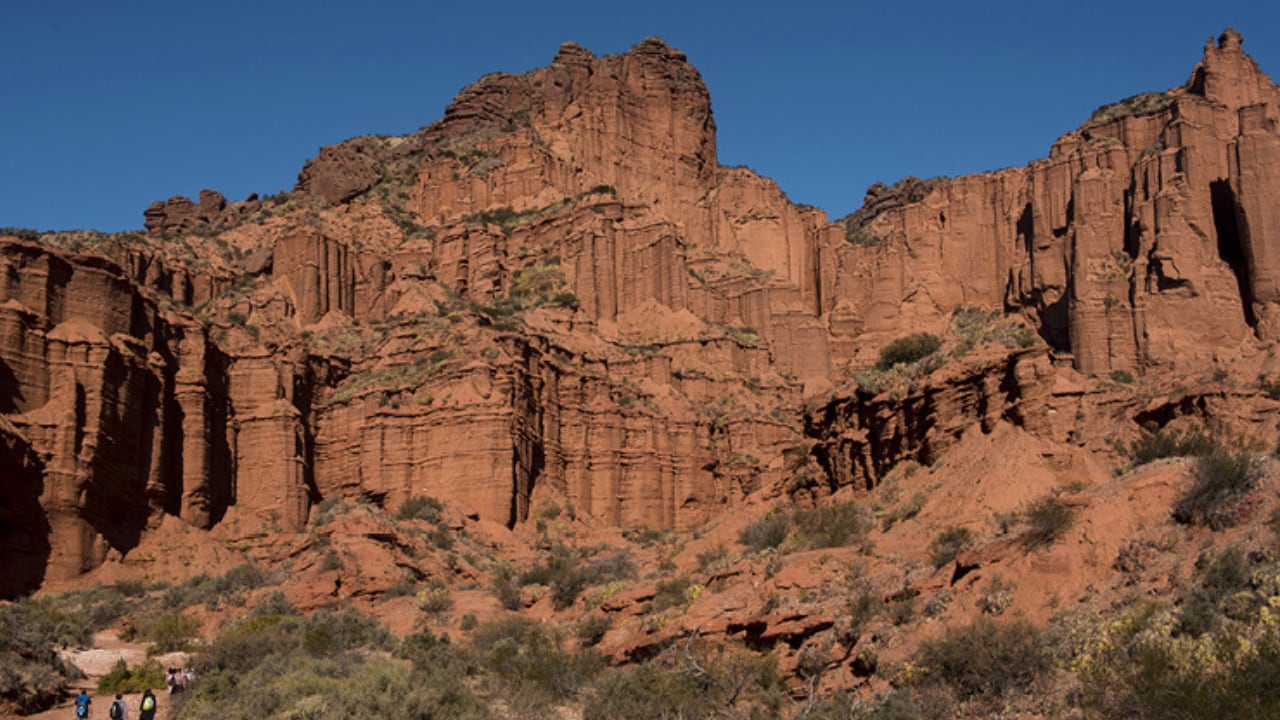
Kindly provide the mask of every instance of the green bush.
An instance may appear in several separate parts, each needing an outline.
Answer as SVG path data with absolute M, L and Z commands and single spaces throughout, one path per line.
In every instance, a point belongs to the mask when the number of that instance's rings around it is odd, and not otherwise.
M 220 605 L 243 605 L 247 592 L 266 585 L 274 580 L 273 575 L 249 563 L 235 567 L 220 577 L 214 577 L 204 574 L 198 575 L 179 585 L 171 587 L 165 592 L 162 603 L 166 609 L 178 611 L 197 604 L 205 604 L 215 608 Z
M 415 668 L 446 673 L 460 679 L 473 669 L 460 649 L 452 644 L 447 635 L 437 636 L 428 630 L 424 629 L 404 638 L 395 650 L 394 657 L 409 660 L 414 664 Z
M 973 307 L 958 307 L 953 311 L 949 326 L 950 331 L 957 339 L 957 344 L 951 354 L 958 357 L 964 355 L 977 345 L 990 342 L 998 342 L 1009 348 L 1028 348 L 1041 341 L 1036 332 L 1024 324 L 1015 317 L 1007 316 L 1002 312 Z
M 493 689 L 517 707 L 518 711 L 535 712 L 573 697 L 601 669 L 602 661 L 591 653 L 570 654 L 561 648 L 559 640 L 540 624 L 518 615 L 479 625 L 472 637 L 473 648 Z
M 74 667 L 63 663 L 57 652 L 58 648 L 73 645 L 85 646 L 91 641 L 92 627 L 85 621 L 50 608 L 43 603 L 27 599 L 19 602 L 0 604 L 0 706 L 8 706 L 23 713 L 32 713 L 52 707 L 65 693 L 70 680 L 80 676 Z
M 300 645 L 305 652 L 317 657 L 327 656 L 343 651 L 364 648 L 388 650 L 394 646 L 394 640 L 390 633 L 375 619 L 350 609 L 342 613 L 319 612 L 305 620 Z
M 505 609 L 514 611 L 523 609 L 523 600 L 521 594 L 521 585 L 513 570 L 507 565 L 503 564 L 498 567 L 494 574 L 494 578 L 491 590 L 494 596 Z
M 592 586 L 634 577 L 636 573 L 634 562 L 627 551 L 617 551 L 583 564 L 579 553 L 563 545 L 557 545 L 552 547 L 542 563 L 527 570 L 519 576 L 520 585 L 539 584 L 548 586 L 551 590 L 554 603 L 559 610 L 572 605 L 585 588 Z M 510 598 L 514 602 L 518 598 Z
M 650 603 L 651 610 L 659 612 L 674 607 L 686 604 L 691 600 L 690 594 L 694 584 L 686 575 L 661 581 L 657 585 L 655 594 Z
M 588 647 L 598 644 L 611 627 L 612 621 L 609 616 L 601 613 L 594 613 L 588 615 L 580 620 L 575 627 L 575 634 L 582 646 Z
M 1080 674 L 1082 683 L 1081 704 L 1093 717 L 1171 718 L 1203 720 L 1222 718 L 1267 718 L 1280 716 L 1280 633 L 1273 624 L 1239 627 L 1197 641 L 1188 638 L 1211 632 L 1222 624 L 1207 596 L 1201 596 L 1193 602 L 1201 608 L 1193 611 L 1185 604 L 1181 612 L 1184 622 L 1170 628 L 1166 612 L 1155 605 L 1138 617 L 1124 619 L 1116 626 L 1127 626 L 1124 633 L 1106 638 L 1099 646 L 1087 648 Z M 1206 617 L 1208 626 L 1194 633 L 1188 631 L 1184 621 L 1189 612 Z
M 927 496 L 923 493 L 916 492 L 911 498 L 884 515 L 881 520 L 881 529 L 887 532 L 899 521 L 913 518 L 922 511 L 927 502 Z
M 1256 492 L 1262 469 L 1258 458 L 1246 449 L 1231 450 L 1220 448 L 1197 459 L 1193 484 L 1175 503 L 1172 509 L 1173 516 L 1178 522 L 1204 525 L 1216 530 L 1232 527 L 1244 521 L 1261 499 Z
M 288 615 L 298 615 L 299 611 L 287 598 L 282 591 L 275 591 L 251 610 L 250 615 L 252 617 L 271 615 L 283 616 Z
M 815 549 L 842 547 L 863 543 L 873 524 L 870 513 L 852 501 L 821 506 L 810 509 L 797 509 L 792 516 L 792 523 L 795 528 L 794 542 L 798 548 Z
M 1037 678 L 1051 668 L 1051 657 L 1038 629 L 1024 621 L 998 623 L 984 616 L 968 626 L 949 628 L 942 638 L 925 641 L 917 652 L 917 661 L 926 671 L 925 682 L 941 682 L 950 686 L 960 698 L 999 697 L 1013 691 L 1026 691 Z
M 322 613 L 309 617 L 268 614 L 265 610 L 260 614 L 252 613 L 224 630 L 194 656 L 198 680 L 181 711 L 182 717 L 254 718 L 271 717 L 328 717 L 339 715 L 345 718 L 429 717 L 489 718 L 489 714 L 461 680 L 461 672 L 441 667 L 437 656 L 425 668 L 385 657 L 385 651 L 393 648 L 414 660 L 429 652 L 414 653 L 412 639 L 398 645 L 377 621 L 350 610 L 340 614 Z
M 759 519 L 754 521 L 741 530 L 739 534 L 739 542 L 757 552 L 772 548 L 777 548 L 785 541 L 790 531 L 791 523 L 790 513 L 774 510 Z
M 140 693 L 147 689 L 160 689 L 165 687 L 165 671 L 154 658 L 149 658 L 141 665 L 133 669 L 129 668 L 122 657 L 106 675 L 99 678 L 97 688 L 98 694 L 127 694 Z
M 936 569 L 952 562 L 972 542 L 973 534 L 967 527 L 953 526 L 943 531 L 930 543 L 929 550 L 930 561 Z
M 1112 370 L 1109 376 L 1112 381 L 1118 384 L 1132 384 L 1135 382 L 1135 378 L 1131 372 L 1122 369 Z
M 1030 503 L 1020 514 L 1027 526 L 1023 539 L 1029 549 L 1051 545 L 1060 538 L 1073 526 L 1075 518 L 1074 510 L 1054 495 L 1047 495 Z
M 403 660 L 345 654 L 335 657 L 285 656 L 257 667 L 251 673 L 234 677 L 223 674 L 202 677 L 181 712 L 182 717 L 228 720 L 290 719 L 342 717 L 346 720 L 385 720 L 389 718 L 447 718 L 459 720 L 487 720 L 494 716 L 458 677 L 437 674 L 429 669 L 420 669 Z
M 936 352 L 941 348 L 942 342 L 940 338 L 930 333 L 918 333 L 896 339 L 882 349 L 877 362 L 875 368 L 882 371 L 887 370 L 896 365 L 916 362 Z
M 110 626 L 127 612 L 129 599 L 139 597 L 143 592 L 139 583 L 118 583 L 112 586 L 101 586 L 71 591 L 43 597 L 37 601 L 39 605 L 61 616 L 58 624 L 77 633 L 85 633 L 84 637 L 91 638 L 92 632 Z
M 1169 428 L 1157 430 L 1142 429 L 1138 438 L 1134 440 L 1126 447 L 1121 448 L 1129 458 L 1132 465 L 1139 466 L 1162 458 L 1207 455 L 1220 448 L 1218 442 L 1204 428 L 1184 430 Z
M 403 521 L 412 520 L 421 520 L 431 524 L 441 523 L 441 516 L 443 509 L 443 504 L 435 498 L 423 496 L 411 496 L 403 502 L 397 513 L 396 518 Z
M 150 653 L 164 653 L 190 650 L 200 628 L 200 622 L 194 618 L 177 613 L 149 613 L 136 618 L 131 626 L 132 630 L 125 639 L 141 639 L 153 644 Z
M 582 713 L 583 720 L 653 720 L 659 718 L 749 718 L 753 720 L 773 720 L 780 718 L 784 700 L 783 687 L 772 655 L 761 655 L 736 647 L 688 646 L 682 644 L 645 663 L 617 668 L 604 675 L 588 695 Z

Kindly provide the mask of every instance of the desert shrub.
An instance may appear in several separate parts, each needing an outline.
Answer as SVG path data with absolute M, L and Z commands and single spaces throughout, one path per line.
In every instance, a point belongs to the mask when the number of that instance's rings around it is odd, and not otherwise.
M 468 655 L 452 643 L 447 635 L 438 636 L 424 629 L 403 638 L 394 653 L 395 657 L 408 660 L 413 663 L 415 669 L 427 671 L 439 676 L 452 678 L 460 683 L 467 674 L 473 672 L 474 668 Z
M 741 530 L 739 534 L 739 542 L 755 551 L 759 551 L 779 547 L 787 538 L 791 525 L 790 513 L 774 510 L 759 519 L 754 521 Z
M 693 589 L 697 587 L 687 576 L 681 576 L 672 579 L 660 581 L 657 586 L 655 594 L 650 603 L 651 609 L 655 611 L 660 611 L 688 603 L 692 598 Z
M 1145 115 L 1162 111 L 1173 104 L 1173 98 L 1166 92 L 1145 92 L 1113 103 L 1101 106 L 1094 111 L 1086 123 L 1086 127 L 1101 124 L 1132 115 Z
M 1091 621 L 1073 661 L 1082 683 L 1081 704 L 1092 716 L 1107 717 L 1203 719 L 1276 717 L 1280 710 L 1280 633 L 1273 623 L 1234 627 L 1228 632 L 1213 633 L 1221 622 L 1205 597 L 1196 601 L 1211 627 L 1192 635 L 1182 622 L 1170 622 L 1171 611 L 1154 604 L 1107 624 L 1100 631 Z M 1180 612 L 1185 618 L 1187 606 Z
M 530 568 L 520 575 L 519 585 L 540 584 L 550 587 L 556 608 L 563 609 L 571 606 L 584 589 L 591 586 L 634 577 L 636 573 L 634 562 L 628 551 L 618 551 L 584 563 L 578 553 L 563 545 L 553 546 L 541 564 Z
M 353 609 L 341 613 L 321 612 L 309 617 L 293 615 L 251 614 L 231 626 L 200 649 L 197 655 L 197 666 L 203 676 L 222 672 L 235 674 L 247 672 L 254 667 L 271 659 L 303 654 L 319 657 L 330 657 L 357 650 L 388 650 L 394 647 L 394 638 L 377 620 L 363 615 Z
M 875 368 L 882 371 L 887 370 L 896 365 L 916 362 L 938 351 L 941 347 L 942 342 L 940 338 L 930 333 L 918 333 L 893 340 L 881 350 Z
M 1280 640 L 1273 629 L 1255 649 L 1234 662 L 1190 670 L 1166 647 L 1139 647 L 1129 668 L 1117 667 L 1119 682 L 1113 679 L 1104 696 L 1109 695 L 1110 703 L 1100 704 L 1105 713 L 1124 708 L 1128 717 L 1149 718 L 1184 718 L 1190 720 L 1228 718 L 1256 718 L 1277 717 L 1280 712 Z
M 163 653 L 190 650 L 201 624 L 197 619 L 177 613 L 148 613 L 135 618 L 131 626 L 133 638 L 139 639 L 152 643 L 149 653 Z
M 149 658 L 137 667 L 130 669 L 121 657 L 107 674 L 100 677 L 97 683 L 98 694 L 125 694 L 140 693 L 147 689 L 160 689 L 165 687 L 165 671 L 155 658 Z
M 656 718 L 751 718 L 755 720 L 771 720 L 780 717 L 784 698 L 782 684 L 772 655 L 760 655 L 738 647 L 682 646 L 672 649 L 645 663 L 617 668 L 607 673 L 597 682 L 587 698 L 582 713 L 583 720 L 652 720 Z
M 212 577 L 206 574 L 198 575 L 179 585 L 171 587 L 165 592 L 162 603 L 165 608 L 171 610 L 181 610 L 196 604 L 206 604 L 215 607 L 222 604 L 235 605 L 243 605 L 245 596 L 249 591 L 266 585 L 274 579 L 271 573 L 265 571 L 250 563 L 246 563 L 230 570 L 220 577 Z
M 657 660 L 641 664 L 617 668 L 610 671 L 596 683 L 588 697 L 583 712 L 583 720 L 651 720 L 655 718 L 711 717 L 714 710 L 709 704 L 709 698 L 703 693 L 697 679 L 666 666 Z
M 1184 599 L 1178 613 L 1177 624 L 1179 634 L 1195 638 L 1217 631 L 1221 625 L 1221 618 L 1217 599 L 1209 593 L 1201 591 L 1192 593 Z
M 315 527 L 320 527 L 341 516 L 355 509 L 356 505 L 348 502 L 340 496 L 334 494 L 311 507 L 309 518 L 310 524 Z
M 1112 381 L 1118 384 L 1132 384 L 1135 382 L 1135 378 L 1131 372 L 1123 369 L 1112 370 L 1109 377 Z
M 40 232 L 36 230 L 28 228 L 12 227 L 0 227 L 0 236 L 13 236 L 25 241 L 38 241 L 40 238 Z
M 458 708 L 458 717 L 487 717 L 468 713 L 478 704 L 457 677 L 442 679 L 427 670 L 411 667 L 408 662 L 387 660 L 380 652 L 396 647 L 392 638 L 377 621 L 350 610 L 342 614 L 320 613 L 309 618 L 293 615 L 251 614 L 226 629 L 198 651 L 193 660 L 199 678 L 180 713 L 184 717 L 254 718 L 267 717 L 323 717 L 336 716 L 366 718 L 399 717 L 454 717 L 440 708 Z M 411 711 L 422 715 L 403 715 Z
M 1130 576 L 1137 576 L 1146 570 L 1154 559 L 1156 552 L 1156 546 L 1149 541 L 1140 539 L 1130 541 L 1118 551 L 1117 556 L 1112 565 L 1113 569 Z
M 1233 450 L 1219 448 L 1197 459 L 1193 484 L 1175 503 L 1172 510 L 1173 517 L 1180 523 L 1199 524 L 1217 530 L 1237 525 L 1247 518 L 1260 499 L 1256 490 L 1262 471 L 1261 464 L 1254 454 L 1243 448 Z
M 936 569 L 952 562 L 972 541 L 973 533 L 967 527 L 953 526 L 939 533 L 929 545 L 929 559 Z
M 1066 533 L 1074 523 L 1074 510 L 1054 495 L 1046 495 L 1030 503 L 1020 515 L 1027 526 L 1022 538 L 1029 549 L 1051 545 Z
M 411 496 L 402 503 L 397 513 L 396 518 L 403 521 L 412 520 L 421 520 L 431 524 L 441 523 L 441 516 L 443 509 L 443 504 L 435 498 L 424 496 Z
M 523 608 L 523 600 L 521 596 L 521 585 L 511 566 L 503 564 L 496 569 L 493 582 L 490 589 L 501 605 L 508 610 L 519 610 Z
M 534 711 L 573 697 L 601 668 L 602 660 L 590 653 L 571 654 L 561 648 L 559 640 L 540 624 L 517 615 L 480 625 L 472 636 L 473 649 L 493 689 L 514 704 L 519 703 L 517 710 Z
M 927 502 L 927 495 L 917 492 L 908 500 L 898 505 L 882 517 L 881 524 L 881 530 L 888 531 L 899 521 L 913 518 L 921 512 Z
M 419 601 L 419 609 L 425 613 L 432 615 L 439 615 L 448 611 L 454 607 L 454 602 L 451 592 L 444 586 L 430 587 L 418 593 Z
M 640 526 L 625 529 L 622 534 L 624 539 L 630 542 L 646 547 L 665 541 L 668 537 L 668 533 L 664 530 Z
M 697 553 L 695 557 L 700 572 L 705 573 L 710 573 L 725 568 L 728 562 L 728 551 L 724 544 L 719 544 L 705 551 Z
M 1245 552 L 1237 545 L 1232 545 L 1213 555 L 1202 557 L 1197 561 L 1197 568 L 1201 573 L 1199 586 L 1190 591 L 1182 598 L 1177 620 L 1180 633 L 1196 637 L 1219 630 L 1224 616 L 1239 620 L 1254 619 L 1258 609 L 1267 599 L 1254 591 L 1254 573 Z
M 884 243 L 884 239 L 879 236 L 867 225 L 860 226 L 856 226 L 852 223 L 845 223 L 845 238 L 850 244 L 865 246 L 876 246 Z
M 792 522 L 795 528 L 795 545 L 800 548 L 813 549 L 843 547 L 863 542 L 872 525 L 870 514 L 863 508 L 852 502 L 843 502 L 810 509 L 798 509 L 793 513 Z
M 637 571 L 634 560 L 630 552 L 626 550 L 619 550 L 593 559 L 583 565 L 579 573 L 584 583 L 588 587 L 636 577 Z
M 343 654 L 337 657 L 288 656 L 258 667 L 250 674 L 232 679 L 224 676 L 202 678 L 182 711 L 183 717 L 216 717 L 222 720 L 255 720 L 259 718 L 315 718 L 338 717 L 360 720 L 383 720 L 387 718 L 447 718 L 461 720 L 480 720 L 493 717 L 486 706 L 456 677 L 442 677 L 429 670 L 417 668 L 404 660 Z M 216 697 L 209 689 L 217 685 L 220 691 Z
M 1024 621 L 1001 623 L 982 617 L 969 626 L 949 628 L 942 638 L 925 641 L 917 653 L 917 662 L 926 669 L 925 682 L 945 682 L 962 698 L 1003 696 L 1012 691 L 1024 691 L 1051 666 L 1051 657 L 1038 629 Z
M 60 623 L 67 626 L 67 619 L 74 619 L 74 625 L 87 625 L 90 631 L 106 628 L 124 616 L 128 609 L 128 598 L 137 597 L 144 592 L 140 583 L 117 583 L 108 587 L 96 587 L 60 593 L 40 598 L 38 605 L 64 616 Z
M 1175 428 L 1154 430 L 1142 429 L 1138 438 L 1134 440 L 1126 447 L 1122 446 L 1121 450 L 1128 456 L 1132 465 L 1137 466 L 1148 463 L 1160 458 L 1206 455 L 1218 448 L 1218 442 L 1203 428 L 1181 431 Z
M 1203 568 L 1202 586 L 1213 591 L 1219 596 L 1251 587 L 1251 573 L 1245 553 L 1239 545 L 1232 545 L 1197 565 Z
M 1039 342 L 1039 336 L 1030 328 L 1014 317 L 1007 316 L 1002 312 L 973 307 L 958 307 L 953 311 L 949 326 L 950 331 L 957 339 L 957 345 L 951 353 L 955 356 L 963 356 L 977 345 L 990 342 L 998 342 L 1007 347 L 1031 347 Z
M 348 610 L 342 613 L 320 612 L 308 618 L 302 625 L 301 647 L 310 654 L 318 657 L 359 648 L 387 650 L 393 648 L 394 640 L 390 633 L 375 619 L 364 615 L 354 610 Z
M 92 636 L 92 628 L 84 621 L 52 609 L 38 601 L 24 600 L 19 602 L 0 604 L 0 706 L 7 706 L 24 713 L 36 712 L 50 707 L 59 700 L 66 690 L 69 681 L 79 675 L 75 668 L 63 663 L 57 652 L 57 648 L 73 645 L 88 645 Z
M 853 588 L 846 600 L 845 607 L 847 614 L 846 624 L 844 629 L 846 645 L 852 646 L 866 628 L 879 612 L 883 606 L 881 599 L 873 590 L 871 586 L 864 581 Z
M 575 634 L 581 644 L 585 647 L 592 646 L 599 643 L 612 625 L 612 621 L 609 616 L 601 613 L 594 613 L 586 616 L 578 622 L 575 628 Z
M 292 602 L 287 599 L 283 592 L 275 591 L 251 610 L 250 617 L 254 617 L 268 615 L 298 615 L 299 612 Z

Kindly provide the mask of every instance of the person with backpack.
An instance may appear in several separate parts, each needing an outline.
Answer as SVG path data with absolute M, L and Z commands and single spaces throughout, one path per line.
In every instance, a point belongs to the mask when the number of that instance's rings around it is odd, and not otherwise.
M 114 702 L 109 706 L 108 715 L 111 720 L 127 720 L 127 708 L 121 694 L 117 694 Z
M 82 689 L 80 693 L 76 698 L 75 703 L 75 717 L 79 719 L 84 719 L 89 717 L 89 711 L 91 702 L 91 698 L 86 691 Z
M 149 688 L 144 691 L 140 704 L 140 720 L 153 720 L 156 714 L 157 700 L 151 689 Z

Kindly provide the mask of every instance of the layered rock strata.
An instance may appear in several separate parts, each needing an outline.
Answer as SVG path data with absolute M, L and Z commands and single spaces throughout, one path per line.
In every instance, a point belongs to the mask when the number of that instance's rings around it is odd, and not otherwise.
M 231 203 L 214 191 L 154 204 L 145 213 L 147 234 L 0 239 L 0 462 L 8 478 L 0 511 L 0 543 L 27 560 L 5 594 L 77 575 L 136 546 L 167 515 L 201 529 L 216 526 L 233 506 L 289 531 L 304 527 L 316 502 L 357 496 L 391 507 L 416 494 L 437 496 L 486 519 L 519 524 L 541 503 L 564 502 L 603 522 L 691 528 L 753 492 L 793 486 L 795 467 L 783 454 L 814 441 L 825 490 L 872 484 L 901 458 L 934 459 L 967 425 L 1081 416 L 1077 395 L 1048 390 L 1064 362 L 1089 375 L 1193 368 L 1273 342 L 1280 326 L 1275 169 L 1280 158 L 1280 92 L 1242 51 L 1240 36 L 1229 30 L 1210 45 L 1186 85 L 1104 107 L 1030 166 L 968 177 L 874 186 L 862 210 L 834 225 L 820 211 L 792 204 L 775 184 L 745 169 L 718 165 L 709 93 L 684 55 L 653 38 L 620 55 L 601 57 L 570 43 L 548 67 L 520 75 L 492 74 L 463 90 L 438 121 L 407 137 L 360 137 L 324 149 L 304 166 L 293 192 Z M 957 306 L 1020 312 L 1048 344 L 945 377 L 920 396 L 880 398 L 837 391 L 804 424 L 801 398 L 847 385 L 889 339 L 917 330 L 942 330 Z

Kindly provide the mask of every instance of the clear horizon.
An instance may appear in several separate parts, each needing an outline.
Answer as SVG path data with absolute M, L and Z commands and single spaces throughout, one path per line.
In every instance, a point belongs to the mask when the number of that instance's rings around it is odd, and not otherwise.
M 618 9 L 582 2 L 511 6 L 432 7 L 417 3 L 374 3 L 358 8 L 332 2 L 251 4 L 240 0 L 194 7 L 144 2 L 56 1 L 13 8 L 0 35 L 0 158 L 0 226 L 118 231 L 142 228 L 143 211 L 152 201 L 212 188 L 233 199 L 291 188 L 302 165 L 322 147 L 360 134 L 408 134 L 438 118 L 457 91 L 490 71 L 523 72 L 548 64 L 563 41 L 574 41 L 599 55 L 619 53 L 654 34 L 685 53 L 702 74 L 711 94 L 721 164 L 747 166 L 777 182 L 793 201 L 822 207 L 833 220 L 858 208 L 868 185 L 906 177 L 956 176 L 1021 165 L 1047 155 L 1053 140 L 1084 122 L 1096 107 L 1136 94 L 1182 85 L 1200 57 L 1205 40 L 1231 25 L 1244 36 L 1244 47 L 1270 76 L 1280 72 L 1280 3 L 1246 2 L 1217 4 L 1161 3 L 1158 14 L 1121 3 L 1083 2 L 1068 11 L 1009 1 L 968 5 L 920 3 L 890 7 L 811 2 L 781 6 L 756 2 L 679 4 L 663 0 Z

